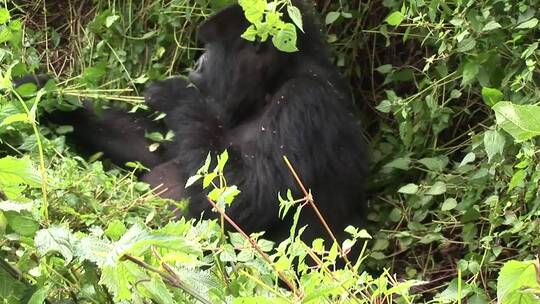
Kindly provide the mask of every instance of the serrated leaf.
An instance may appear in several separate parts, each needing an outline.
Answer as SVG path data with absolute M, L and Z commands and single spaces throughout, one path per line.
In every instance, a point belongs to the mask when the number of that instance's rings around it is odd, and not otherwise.
M 418 185 L 411 183 L 410 183 L 406 185 L 401 187 L 398 191 L 399 193 L 408 194 L 415 194 L 417 193 L 419 188 Z
M 397 11 L 392 13 L 384 20 L 388 23 L 388 24 L 393 26 L 397 26 L 401 24 L 405 17 L 401 12 Z
M 497 124 L 503 128 L 507 132 L 518 142 L 526 141 L 536 136 L 540 135 L 540 107 L 535 105 L 516 105 L 510 102 L 503 101 L 496 104 L 492 109 L 495 111 Z
M 114 266 L 107 266 L 103 267 L 99 283 L 105 285 L 112 294 L 113 294 L 115 302 L 118 302 L 123 300 L 127 301 L 131 299 L 130 282 L 130 276 L 126 268 L 123 263 L 119 263 Z
M 45 229 L 39 230 L 36 234 L 34 238 L 34 242 L 37 250 L 39 254 L 43 256 L 51 252 L 57 252 L 62 255 L 64 259 L 66 265 L 72 261 L 74 254 L 73 252 L 75 239 L 72 234 L 70 230 L 64 227 L 60 226 L 55 226 Z

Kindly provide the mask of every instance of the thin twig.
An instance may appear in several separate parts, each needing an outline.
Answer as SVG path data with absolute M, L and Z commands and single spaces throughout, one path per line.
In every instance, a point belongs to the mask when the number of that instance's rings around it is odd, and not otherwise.
M 257 243 L 240 228 L 230 217 L 209 198 L 207 196 L 207 200 L 228 223 L 247 240 L 249 241 L 251 245 L 264 260 L 277 272 L 278 276 L 288 287 L 296 295 L 298 299 L 302 299 L 303 295 L 301 291 L 284 275 L 282 271 L 276 269 L 268 255 L 261 250 Z
M 352 264 L 350 262 L 346 254 L 344 253 L 342 248 L 337 239 L 324 218 L 317 207 L 314 201 L 312 196 L 306 189 L 298 175 L 290 162 L 286 156 L 284 156 L 284 160 L 294 177 L 301 189 L 308 202 L 314 211 L 327 232 L 337 246 L 341 256 L 350 270 L 353 270 Z

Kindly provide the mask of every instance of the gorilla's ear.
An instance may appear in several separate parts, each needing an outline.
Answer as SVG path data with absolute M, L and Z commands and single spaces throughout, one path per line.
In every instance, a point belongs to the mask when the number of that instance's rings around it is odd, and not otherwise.
M 201 42 L 206 43 L 223 41 L 233 37 L 238 37 L 245 31 L 248 26 L 248 22 L 245 18 L 242 8 L 238 5 L 231 5 L 215 14 L 198 27 L 198 37 Z

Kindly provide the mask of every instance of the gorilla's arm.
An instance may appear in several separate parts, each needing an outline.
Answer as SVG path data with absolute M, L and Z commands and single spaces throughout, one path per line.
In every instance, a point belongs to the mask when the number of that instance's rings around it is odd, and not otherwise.
M 91 108 L 90 102 L 85 102 L 84 107 L 70 112 L 65 112 L 57 111 L 50 114 L 46 115 L 46 119 L 57 124 L 67 124 L 75 126 L 71 138 L 81 147 L 88 151 L 102 152 L 115 163 L 119 165 L 123 165 L 127 162 L 132 161 L 138 161 L 148 167 L 156 166 L 164 161 L 162 153 L 149 151 L 149 142 L 145 137 L 145 132 L 164 131 L 162 127 L 143 114 L 135 113 L 132 114 L 120 109 L 111 108 L 103 110 L 98 116 Z

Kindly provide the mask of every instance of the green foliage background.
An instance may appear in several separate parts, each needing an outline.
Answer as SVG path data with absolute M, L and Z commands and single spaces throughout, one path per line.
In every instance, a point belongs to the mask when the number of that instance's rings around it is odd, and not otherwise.
M 540 4 L 535 1 L 442 1 L 436 0 L 316 1 L 334 59 L 351 85 L 359 115 L 363 121 L 372 149 L 372 181 L 370 188 L 369 233 L 354 230 L 349 243 L 364 249 L 361 259 L 342 269 L 335 267 L 338 247 L 318 242 L 306 245 L 294 239 L 275 247 L 260 238 L 255 247 L 237 233 L 225 240 L 219 222 L 171 222 L 170 202 L 153 196 L 148 186 L 134 179 L 138 164 L 130 164 L 131 172 L 115 168 L 95 155 L 84 158 L 66 145 L 64 136 L 71 127 L 39 124 L 42 111 L 73 108 L 81 98 L 92 98 L 98 108 L 109 100 L 134 110 L 146 109 L 141 97 L 146 82 L 185 72 L 197 54 L 196 25 L 228 1 L 191 0 L 99 0 L 43 1 L 0 1 L 0 269 L 0 299 L 5 303 L 192 303 L 360 302 L 366 303 L 536 303 L 540 294 L 538 252 L 540 246 L 538 137 L 540 133 L 539 80 Z M 44 70 L 60 79 L 39 91 L 29 85 L 14 90 L 11 77 Z M 148 134 L 156 148 L 172 134 Z M 318 267 L 310 268 L 302 261 L 314 254 L 319 257 Z M 294 288 L 283 289 L 284 280 Z

